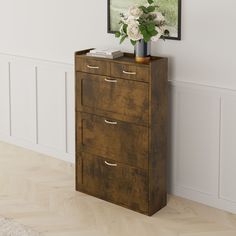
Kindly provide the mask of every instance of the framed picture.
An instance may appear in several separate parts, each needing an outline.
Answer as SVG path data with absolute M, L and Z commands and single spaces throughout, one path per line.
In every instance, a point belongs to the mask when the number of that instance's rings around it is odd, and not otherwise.
M 167 29 L 168 29 L 170 33 L 169 37 L 166 37 L 166 39 L 179 40 L 181 40 L 181 0 L 155 0 L 155 3 L 161 8 L 159 8 L 161 12 L 165 15 L 167 23 Z M 120 14 L 122 13 L 126 13 L 129 7 L 130 6 L 135 4 L 139 5 L 144 4 L 148 1 L 145 0 L 107 0 L 108 8 L 108 33 L 114 33 L 119 30 L 120 26 L 119 25 Z

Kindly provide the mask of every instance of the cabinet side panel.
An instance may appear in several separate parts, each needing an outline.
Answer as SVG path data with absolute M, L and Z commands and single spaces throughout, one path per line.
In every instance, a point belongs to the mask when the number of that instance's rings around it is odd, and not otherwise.
M 168 114 L 168 59 L 163 59 L 153 62 L 151 65 L 151 74 L 150 97 L 150 119 L 149 142 L 149 205 L 149 215 L 151 215 L 165 206 L 167 202 L 166 182 L 166 170 L 167 152 L 167 148 Z
M 75 174 L 76 190 L 79 191 L 82 184 L 82 163 L 80 145 L 81 147 L 81 136 L 82 124 L 81 115 L 78 111 L 77 113 L 77 107 L 80 106 L 81 106 L 81 102 L 80 97 L 81 97 L 80 82 L 77 73 L 75 69 L 75 144 L 76 156 L 75 154 L 76 161 L 75 159 L 76 167 L 75 169 L 76 173 Z M 77 62 L 77 57 L 75 55 L 75 66 Z

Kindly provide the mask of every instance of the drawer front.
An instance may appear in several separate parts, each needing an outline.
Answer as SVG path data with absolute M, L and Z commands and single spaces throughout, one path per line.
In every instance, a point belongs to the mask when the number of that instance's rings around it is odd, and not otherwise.
M 77 73 L 77 110 L 82 111 L 93 113 L 96 113 L 96 111 L 106 111 L 117 115 L 117 119 L 122 119 L 122 117 L 131 117 L 134 121 L 138 122 L 147 123 L 148 121 L 149 102 L 148 91 L 148 84 L 142 82 L 132 81 L 121 79 L 114 79 L 109 77 L 103 76 L 94 75 L 83 73 Z
M 82 154 L 83 170 L 83 182 L 82 187 L 86 192 L 90 194 L 112 202 L 121 205 L 128 207 L 134 210 L 140 211 L 144 213 L 148 211 L 148 186 L 147 175 L 145 171 L 138 169 L 130 167 L 117 163 L 113 163 L 109 160 L 104 159 L 89 155 L 90 154 Z
M 84 58 L 76 58 L 76 71 L 80 71 L 93 74 L 106 75 L 110 75 L 110 63 L 108 62 L 94 59 Z
M 147 67 L 141 66 L 131 65 L 116 63 L 111 63 L 111 75 L 115 77 L 127 79 L 140 81 L 149 82 L 149 68 Z
M 77 116 L 78 121 L 77 134 L 77 149 L 86 152 L 96 155 L 111 159 L 112 160 L 129 165 L 145 169 L 149 168 L 148 167 L 148 127 L 140 126 L 124 122 L 112 120 L 108 118 L 83 113 Z

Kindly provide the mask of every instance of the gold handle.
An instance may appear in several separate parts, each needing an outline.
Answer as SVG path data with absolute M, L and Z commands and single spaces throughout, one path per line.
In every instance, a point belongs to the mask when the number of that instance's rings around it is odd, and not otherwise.
M 113 164 L 106 161 L 104 163 L 109 166 L 113 167 L 117 167 L 117 164 Z
M 92 69 L 99 69 L 99 67 L 97 66 L 87 65 L 87 68 Z
M 104 120 L 106 124 L 115 125 L 119 124 L 117 122 L 109 121 L 105 119 L 106 120 Z
M 115 79 L 109 79 L 105 78 L 104 80 L 107 82 L 112 83 L 117 83 L 117 80 Z
M 132 75 L 136 75 L 136 72 L 131 72 L 123 70 L 124 75 L 125 74 Z

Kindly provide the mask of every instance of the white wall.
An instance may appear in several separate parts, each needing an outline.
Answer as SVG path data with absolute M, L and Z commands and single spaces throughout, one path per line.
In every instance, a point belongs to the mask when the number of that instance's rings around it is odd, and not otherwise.
M 111 35 L 106 33 L 107 21 L 107 0 L 88 0 L 90 1 L 79 0 L 0 0 L 0 27 L 1 31 L 0 44 L 0 52 L 64 62 L 69 63 L 73 63 L 73 52 L 77 50 L 96 46 L 119 47 L 118 41 Z M 182 27 L 182 41 L 173 41 L 159 42 L 153 45 L 153 55 L 169 55 L 171 68 L 170 75 L 170 80 L 188 81 L 207 84 L 224 87 L 236 88 L 235 74 L 236 70 L 236 62 L 232 45 L 235 45 L 236 37 L 236 31 L 234 25 L 236 18 L 235 10 L 236 6 L 236 0 L 225 0 L 223 5 L 220 0 L 183 0 Z M 127 43 L 121 46 L 132 52 L 132 47 Z
M 235 168 L 236 144 L 235 124 L 236 110 L 236 71 L 235 48 L 236 31 L 234 25 L 236 18 L 235 10 L 236 0 L 225 0 L 224 2 L 217 0 L 182 0 L 182 41 L 161 41 L 153 45 L 152 54 L 168 56 L 170 60 L 170 68 L 169 72 L 171 101 L 170 106 L 170 153 L 169 168 L 170 192 L 185 197 L 227 210 L 236 212 L 236 186 L 233 180 L 236 179 Z M 26 132 L 28 139 L 34 139 L 36 131 L 36 146 L 28 145 L 47 154 L 50 147 L 55 156 L 67 157 L 65 148 L 66 142 L 72 151 L 74 143 L 63 138 L 67 129 L 73 130 L 73 112 L 68 112 L 68 126 L 61 126 L 64 121 L 65 117 L 57 123 L 52 123 L 57 117 L 65 115 L 65 109 L 72 106 L 72 101 L 65 108 L 62 104 L 64 100 L 73 101 L 73 95 L 69 92 L 73 90 L 72 76 L 69 78 L 70 84 L 67 95 L 60 96 L 66 87 L 61 76 L 66 72 L 73 75 L 73 55 L 76 50 L 93 47 L 118 47 L 129 52 L 133 50 L 129 43 L 120 46 L 114 36 L 107 33 L 107 11 L 106 0 L 10 0 L 6 1 L 0 0 L 0 27 L 1 31 L 0 44 L 0 52 L 11 55 L 18 55 L 32 58 L 13 57 L 12 61 L 17 60 L 16 67 L 12 68 L 13 75 L 20 73 L 22 81 L 33 87 L 37 84 L 39 103 L 29 102 L 29 109 L 24 108 L 30 118 L 32 129 Z M 0 108 L 2 116 L 0 116 L 0 133 L 5 134 L 9 132 L 19 138 L 12 142 L 22 143 L 20 135 L 24 131 L 24 127 L 19 126 L 12 116 L 20 113 L 15 102 L 23 103 L 29 97 L 34 97 L 34 94 L 25 93 L 18 102 L 14 94 L 21 94 L 18 80 L 13 78 L 13 86 L 9 88 L 8 72 L 10 59 L 3 55 L 0 59 L 0 74 L 1 78 L 0 95 Z M 48 102 L 42 95 L 50 96 L 51 89 L 57 80 L 58 84 L 54 99 Z M 34 66 L 40 69 L 39 73 L 43 78 L 39 81 L 31 80 Z M 53 140 L 59 126 L 59 140 Z M 44 123 L 45 114 L 49 114 L 48 123 Z M 51 63 L 56 62 L 69 63 L 65 69 L 64 64 L 58 63 Z M 39 113 L 33 113 L 36 104 Z M 73 150 L 67 159 L 73 158 Z M 59 108 L 54 107 L 60 99 Z M 48 64 L 44 65 L 44 60 L 49 60 Z M 51 137 L 47 132 L 51 127 Z M 8 104 L 13 104 L 13 108 L 9 108 Z

